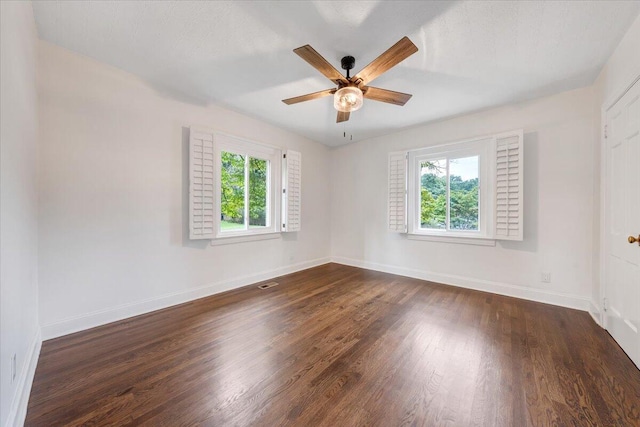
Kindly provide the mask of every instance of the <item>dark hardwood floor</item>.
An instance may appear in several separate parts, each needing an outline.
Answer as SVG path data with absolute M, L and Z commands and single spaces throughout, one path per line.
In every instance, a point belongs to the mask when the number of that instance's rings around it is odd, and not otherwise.
M 92 425 L 209 426 L 351 426 L 362 425 L 491 426 L 560 425 L 627 426 L 640 425 L 640 373 L 613 340 L 584 312 L 333 264 L 326 265 L 275 279 L 281 285 L 265 290 L 248 287 L 45 342 L 41 352 L 28 409 L 26 426 Z

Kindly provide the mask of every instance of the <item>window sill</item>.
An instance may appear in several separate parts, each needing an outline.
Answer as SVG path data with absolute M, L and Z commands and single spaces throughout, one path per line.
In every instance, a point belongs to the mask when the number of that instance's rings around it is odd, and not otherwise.
M 476 237 L 462 236 L 450 236 L 431 235 L 423 234 L 407 234 L 407 238 L 410 240 L 418 240 L 440 242 L 445 243 L 466 244 L 470 245 L 489 246 L 495 246 L 497 242 L 493 239 L 489 238 Z
M 279 232 L 268 232 L 270 233 L 250 234 L 251 235 L 235 236 L 221 237 L 212 239 L 210 245 L 215 246 L 231 244 L 248 242 L 265 240 L 280 239 L 282 234 Z

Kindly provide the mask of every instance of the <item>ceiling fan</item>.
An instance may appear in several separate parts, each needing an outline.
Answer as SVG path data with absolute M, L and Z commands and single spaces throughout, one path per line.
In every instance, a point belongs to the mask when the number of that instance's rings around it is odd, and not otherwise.
M 288 105 L 311 100 L 327 96 L 334 95 L 334 107 L 338 110 L 337 123 L 349 120 L 350 113 L 361 108 L 363 103 L 363 98 L 389 103 L 402 106 L 410 99 L 412 95 L 374 87 L 368 85 L 371 81 L 416 52 L 418 48 L 405 36 L 390 48 L 375 59 L 354 76 L 350 78 L 350 70 L 355 66 L 355 58 L 351 56 L 346 56 L 341 59 L 341 67 L 346 70 L 346 78 L 323 57 L 309 45 L 292 50 L 339 87 L 282 100 Z

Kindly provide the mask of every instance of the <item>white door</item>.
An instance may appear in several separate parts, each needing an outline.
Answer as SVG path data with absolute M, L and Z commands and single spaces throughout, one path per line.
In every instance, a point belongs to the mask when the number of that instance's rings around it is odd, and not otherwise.
M 606 146 L 607 162 L 605 180 L 606 189 L 605 198 L 605 281 L 606 312 L 605 327 L 636 365 L 640 366 L 640 243 L 636 240 L 640 238 L 640 82 L 638 80 L 625 95 L 607 111 Z

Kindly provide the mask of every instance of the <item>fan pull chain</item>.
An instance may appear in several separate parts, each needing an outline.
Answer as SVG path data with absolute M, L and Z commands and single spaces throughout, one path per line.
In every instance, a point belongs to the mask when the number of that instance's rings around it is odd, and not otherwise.
M 346 132 L 346 122 L 344 122 L 342 123 L 343 129 L 343 138 L 347 139 Z M 352 141 L 353 141 L 353 134 L 350 133 L 349 140 Z

